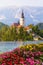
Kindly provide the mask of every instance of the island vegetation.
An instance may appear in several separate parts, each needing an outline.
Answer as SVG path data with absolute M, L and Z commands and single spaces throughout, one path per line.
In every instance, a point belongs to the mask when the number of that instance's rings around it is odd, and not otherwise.
M 43 30 L 40 30 L 37 25 L 33 25 L 31 24 L 27 26 L 30 27 L 32 31 L 29 31 L 29 33 L 26 29 L 25 31 L 25 27 L 22 27 L 22 26 L 18 28 L 19 27 L 13 26 L 14 27 L 10 26 L 3 26 L 0 30 L 0 41 L 27 41 L 32 40 L 30 41 L 34 40 L 34 38 L 33 34 L 35 34 L 38 38 L 39 36 L 38 40 L 42 40 L 40 39 L 43 38 Z

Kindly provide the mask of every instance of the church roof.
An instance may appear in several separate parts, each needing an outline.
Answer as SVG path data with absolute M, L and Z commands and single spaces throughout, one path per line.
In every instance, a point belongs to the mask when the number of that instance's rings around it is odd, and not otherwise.
M 24 18 L 24 14 L 22 10 L 21 17 L 22 18 Z
M 31 28 L 27 26 L 26 25 L 25 30 L 27 30 L 31 29 Z
M 13 23 L 12 26 L 18 26 L 20 24 L 16 23 Z

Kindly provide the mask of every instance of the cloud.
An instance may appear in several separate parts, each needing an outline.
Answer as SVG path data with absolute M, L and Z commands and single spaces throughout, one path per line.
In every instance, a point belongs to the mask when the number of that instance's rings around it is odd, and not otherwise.
M 19 18 L 19 17 L 16 13 L 15 18 Z
M 31 13 L 30 16 L 33 20 L 34 18 L 34 17 Z
M 33 21 L 39 23 L 40 21 L 36 19 L 33 19 Z
M 40 6 L 38 7 L 43 7 L 43 0 L 0 0 L 0 7 L 4 7 L 11 6 L 18 6 L 16 7 L 25 6 L 36 6 L 34 7 L 38 6 L 36 7 Z
M 40 15 L 42 13 L 40 12 L 36 12 L 35 15 Z
M 3 15 L 0 15 L 0 20 L 3 20 L 7 18 Z
M 35 15 L 34 17 L 31 13 L 30 16 L 33 20 L 34 22 L 39 23 L 40 21 L 35 18 Z
M 20 19 L 22 11 L 20 8 L 19 8 L 16 13 L 15 18 L 16 18 Z

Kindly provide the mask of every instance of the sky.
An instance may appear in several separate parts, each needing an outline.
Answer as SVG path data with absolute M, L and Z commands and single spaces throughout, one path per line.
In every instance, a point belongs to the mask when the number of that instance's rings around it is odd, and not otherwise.
M 43 7 L 43 0 L 0 0 L 0 8 L 4 7 L 13 6 L 17 7 L 16 6 L 18 7 L 25 6 L 32 6 L 37 7 L 35 6 L 39 7 Z
M 43 7 L 43 0 L 0 0 L 0 10 L 1 10 L 1 8 L 4 9 L 6 7 L 6 8 L 10 6 L 12 7 L 14 6 L 15 9 L 16 7 L 23 7 L 23 6 L 32 6 L 32 7 Z M 10 20 L 9 20 L 9 17 L 7 17 L 7 15 L 4 14 L 9 12 L 2 13 L 2 14 L 0 14 L 0 22 L 5 22 L 6 23 L 6 21 L 12 21 L 11 17 Z M 35 21 L 35 22 L 40 22 L 40 20 L 38 20 L 38 18 L 36 20 L 34 17 L 31 13 L 30 16 L 33 19 L 33 21 Z M 41 13 L 38 11 L 38 14 L 37 11 L 35 9 L 37 15 L 39 15 Z M 18 18 L 18 16 L 16 14 L 14 18 Z M 8 22 L 8 24 L 10 23 Z M 7 20 L 5 21 L 5 20 Z M 19 10 L 18 11 L 19 11 Z M 41 18 L 40 18 L 41 19 Z

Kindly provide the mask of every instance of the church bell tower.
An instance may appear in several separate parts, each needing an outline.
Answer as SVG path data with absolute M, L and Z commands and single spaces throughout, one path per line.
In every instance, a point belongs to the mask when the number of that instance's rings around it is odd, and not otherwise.
M 23 26 L 24 26 L 24 14 L 22 10 L 20 21 L 20 25 Z

